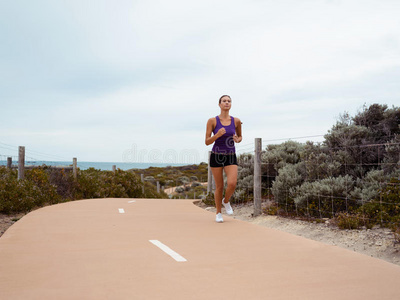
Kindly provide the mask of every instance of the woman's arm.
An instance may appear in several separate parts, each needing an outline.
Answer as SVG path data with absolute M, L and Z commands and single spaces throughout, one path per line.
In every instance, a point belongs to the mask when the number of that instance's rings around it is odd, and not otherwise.
M 235 118 L 235 123 L 236 135 L 233 136 L 233 138 L 236 143 L 240 143 L 242 140 L 242 133 L 241 124 L 242 124 L 239 118 Z
M 209 145 L 215 142 L 216 138 L 217 139 L 224 134 L 225 134 L 226 130 L 223 128 L 220 129 L 215 135 L 211 136 L 213 129 L 216 125 L 216 121 L 215 118 L 210 118 L 207 123 L 206 133 L 205 142 L 206 145 Z

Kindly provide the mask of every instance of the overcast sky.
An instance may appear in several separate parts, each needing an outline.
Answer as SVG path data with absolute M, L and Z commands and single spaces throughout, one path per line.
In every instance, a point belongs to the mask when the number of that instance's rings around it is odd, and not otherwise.
M 77 156 L 79 161 L 173 162 L 190 163 L 204 161 L 211 146 L 204 146 L 206 120 L 219 114 L 218 98 L 226 93 L 232 96 L 231 114 L 243 121 L 243 142 L 236 146 L 239 152 L 252 151 L 255 137 L 263 138 L 265 143 L 281 143 L 280 139 L 313 136 L 310 140 L 320 141 L 344 110 L 353 115 L 365 104 L 377 103 L 400 106 L 400 0 L 319 1 L 205 0 L 199 1 L 177 0 L 162 1 L 104 0 L 91 1 L 83 0 L 14 0 L 0 2 L 0 155 L 16 155 L 15 146 L 26 146 L 27 156 L 43 160 L 69 160 Z

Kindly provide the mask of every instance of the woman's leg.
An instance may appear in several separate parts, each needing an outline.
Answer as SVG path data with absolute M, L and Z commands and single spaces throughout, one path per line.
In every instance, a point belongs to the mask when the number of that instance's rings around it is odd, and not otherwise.
M 235 165 L 224 166 L 225 173 L 227 177 L 227 187 L 225 193 L 225 203 L 229 202 L 229 200 L 233 194 L 235 190 L 237 182 L 237 173 L 238 167 L 239 166 Z
M 223 167 L 211 167 L 212 174 L 215 181 L 216 188 L 215 193 L 215 202 L 217 213 L 221 213 L 222 199 L 224 183 L 223 178 Z

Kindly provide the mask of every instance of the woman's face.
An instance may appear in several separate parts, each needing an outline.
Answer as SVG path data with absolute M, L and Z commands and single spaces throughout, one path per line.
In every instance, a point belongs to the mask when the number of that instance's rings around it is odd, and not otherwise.
M 231 106 L 231 98 L 228 96 L 224 96 L 221 100 L 220 104 L 219 105 L 222 110 L 230 110 Z

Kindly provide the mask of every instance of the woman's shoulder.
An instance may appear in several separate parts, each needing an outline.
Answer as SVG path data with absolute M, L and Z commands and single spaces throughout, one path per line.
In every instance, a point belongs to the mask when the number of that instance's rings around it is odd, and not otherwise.
M 235 117 L 234 118 L 235 124 L 241 124 L 241 120 L 239 118 Z
M 212 117 L 208 119 L 208 123 L 216 123 L 216 117 Z

